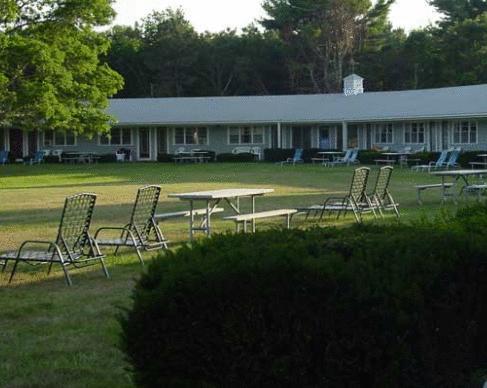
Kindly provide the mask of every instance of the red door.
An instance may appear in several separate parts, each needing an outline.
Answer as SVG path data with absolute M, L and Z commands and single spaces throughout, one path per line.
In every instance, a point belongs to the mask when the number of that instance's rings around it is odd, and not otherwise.
M 21 130 L 17 129 L 11 129 L 9 132 L 9 137 L 10 153 L 15 159 L 22 158 L 23 156 L 23 134 Z

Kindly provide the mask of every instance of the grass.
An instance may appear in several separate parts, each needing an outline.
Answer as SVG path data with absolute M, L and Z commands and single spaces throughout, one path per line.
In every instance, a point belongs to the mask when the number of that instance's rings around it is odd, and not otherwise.
M 59 269 L 47 277 L 44 271 L 33 270 L 21 264 L 12 286 L 7 286 L 6 275 L 0 276 L 0 386 L 16 387 L 53 386 L 83 387 L 132 386 L 127 364 L 118 346 L 119 325 L 116 319 L 122 308 L 130 306 L 130 289 L 142 269 L 132 253 L 117 257 L 109 256 L 107 261 L 112 278 L 106 281 L 98 267 L 71 272 L 74 284 L 71 288 L 66 287 Z M 168 193 L 238 187 L 275 188 L 275 193 L 257 199 L 257 210 L 290 207 L 319 203 L 326 195 L 343 195 L 349 186 L 352 168 L 340 168 L 328 169 L 317 166 L 280 167 L 273 164 L 231 164 L 179 165 L 148 163 L 144 164 L 103 164 L 91 166 L 78 165 L 6 166 L 0 168 L 0 250 L 15 249 L 24 240 L 34 238 L 52 240 L 55 236 L 64 199 L 68 195 L 83 192 L 93 192 L 98 194 L 93 227 L 125 224 L 128 220 L 137 188 L 147 184 L 160 184 L 164 188 L 158 211 L 167 212 L 187 209 L 187 204 L 176 199 L 167 198 Z M 439 190 L 432 190 L 424 195 L 425 206 L 419 207 L 416 203 L 414 184 L 437 182 L 438 178 L 419 173 L 397 169 L 394 173 L 391 190 L 401 207 L 402 219 L 407 220 L 437 214 L 441 207 Z M 168 222 L 161 225 L 166 236 L 175 243 L 186 241 L 188 234 L 187 219 Z M 234 230 L 234 224 L 214 218 L 213 226 L 217 232 Z M 278 225 L 281 221 L 257 223 L 260 228 Z M 298 219 L 295 225 L 302 228 L 310 224 Z M 454 209 L 456 205 L 446 204 L 446 209 Z M 353 222 L 350 216 L 344 223 Z M 372 182 L 376 177 L 372 171 Z

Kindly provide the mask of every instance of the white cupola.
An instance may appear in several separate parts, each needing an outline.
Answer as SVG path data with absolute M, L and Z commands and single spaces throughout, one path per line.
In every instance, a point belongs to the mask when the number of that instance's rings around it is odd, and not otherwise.
M 344 93 L 346 96 L 350 96 L 362 94 L 364 93 L 364 89 L 363 84 L 364 78 L 361 77 L 356 74 L 352 74 L 344 78 Z

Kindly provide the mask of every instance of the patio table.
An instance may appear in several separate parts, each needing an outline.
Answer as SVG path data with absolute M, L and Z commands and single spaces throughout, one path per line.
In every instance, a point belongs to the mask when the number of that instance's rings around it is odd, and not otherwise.
M 195 230 L 204 232 L 207 236 L 211 236 L 211 214 L 221 201 L 225 201 L 236 214 L 240 214 L 240 198 L 249 197 L 251 201 L 251 212 L 255 214 L 255 198 L 273 192 L 275 189 L 265 189 L 261 188 L 251 189 L 244 188 L 242 189 L 228 189 L 194 192 L 174 194 L 167 195 L 172 198 L 178 198 L 181 200 L 188 201 L 190 206 L 189 229 L 189 234 L 190 240 L 193 240 Z M 204 201 L 206 204 L 206 212 L 199 226 L 195 226 L 195 217 L 194 212 L 195 208 L 194 203 L 197 201 Z
M 457 197 L 462 194 L 466 187 L 470 186 L 471 184 L 469 180 L 472 177 L 482 177 L 483 175 L 487 175 L 487 169 L 470 169 L 472 170 L 465 169 L 460 170 L 440 171 L 429 172 L 431 175 L 438 176 L 442 178 L 442 183 L 443 187 L 442 194 L 442 199 L 446 200 L 448 196 L 446 192 L 446 178 L 454 178 L 454 184 L 457 184 L 460 179 L 464 183 L 459 192 Z

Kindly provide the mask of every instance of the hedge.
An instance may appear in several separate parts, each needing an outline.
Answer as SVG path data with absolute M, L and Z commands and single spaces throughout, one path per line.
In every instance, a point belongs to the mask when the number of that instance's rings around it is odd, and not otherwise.
M 132 364 L 136 383 L 142 387 L 260 387 L 264 386 L 335 387 L 478 387 L 487 374 L 487 207 L 464 210 L 454 217 L 446 217 L 431 223 L 355 226 L 349 229 L 321 229 L 261 232 L 256 234 L 221 235 L 158 257 L 138 282 L 133 295 L 134 304 L 121 321 L 123 330 L 122 344 Z
M 255 162 L 257 159 L 256 155 L 255 155 L 251 153 L 241 153 L 237 154 L 229 153 L 223 153 L 216 156 L 216 160 L 219 162 Z

